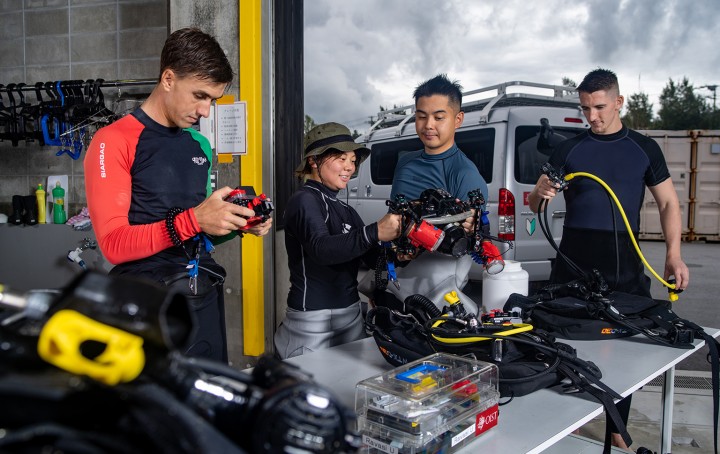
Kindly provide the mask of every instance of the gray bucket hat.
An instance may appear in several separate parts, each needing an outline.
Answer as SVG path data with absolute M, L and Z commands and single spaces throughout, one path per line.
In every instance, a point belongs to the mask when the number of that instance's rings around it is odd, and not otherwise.
M 344 152 L 355 151 L 356 155 L 356 166 L 358 166 L 368 157 L 370 150 L 362 145 L 355 142 L 352 137 L 349 129 L 345 126 L 338 123 L 330 122 L 317 125 L 305 135 L 302 161 L 296 170 L 297 173 L 302 173 L 305 168 L 308 157 L 321 155 L 330 149 L 336 149 Z

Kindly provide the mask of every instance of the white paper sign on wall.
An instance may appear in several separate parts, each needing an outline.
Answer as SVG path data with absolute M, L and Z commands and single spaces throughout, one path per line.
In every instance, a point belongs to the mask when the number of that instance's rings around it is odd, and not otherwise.
M 238 101 L 231 104 L 218 104 L 215 107 L 216 119 L 215 125 L 216 135 L 215 141 L 216 151 L 219 154 L 247 155 L 247 105 L 245 101 Z

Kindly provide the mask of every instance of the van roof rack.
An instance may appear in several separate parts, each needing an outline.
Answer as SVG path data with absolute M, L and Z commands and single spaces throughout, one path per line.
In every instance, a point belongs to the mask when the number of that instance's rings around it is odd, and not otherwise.
M 494 107 L 525 106 L 570 107 L 578 108 L 579 98 L 575 87 L 558 85 L 553 85 L 522 81 L 511 81 L 464 92 L 463 98 L 484 93 L 496 91 L 496 95 L 478 100 L 463 102 L 463 111 L 466 113 L 480 110 L 479 123 L 483 124 L 487 123 L 491 111 Z M 378 112 L 378 120 L 368 129 L 367 136 L 368 140 L 376 130 L 400 125 L 396 135 L 401 135 L 405 125 L 414 118 L 415 105 L 408 105 Z M 552 96 L 545 94 L 538 94 L 535 89 L 552 90 Z M 519 87 L 519 92 L 508 93 L 509 87 Z M 521 91 L 531 89 L 526 92 Z

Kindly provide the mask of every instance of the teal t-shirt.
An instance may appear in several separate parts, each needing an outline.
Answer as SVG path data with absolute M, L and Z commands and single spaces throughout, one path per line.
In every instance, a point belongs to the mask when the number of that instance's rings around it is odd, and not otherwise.
M 421 150 L 408 153 L 400 157 L 394 175 L 391 196 L 393 200 L 397 194 L 404 194 L 407 200 L 417 200 L 424 190 L 439 188 L 444 189 L 454 197 L 464 201 L 468 201 L 468 192 L 479 189 L 487 201 L 488 191 L 487 185 L 474 163 L 454 144 L 451 148 L 439 155 L 430 155 Z

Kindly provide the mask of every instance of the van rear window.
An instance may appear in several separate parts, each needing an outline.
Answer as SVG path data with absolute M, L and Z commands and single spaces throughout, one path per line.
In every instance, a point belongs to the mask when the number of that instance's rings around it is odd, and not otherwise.
M 491 183 L 495 145 L 495 128 L 485 128 L 483 129 L 467 131 L 456 133 L 456 142 L 458 146 L 468 157 L 475 164 L 486 183 Z
M 422 149 L 423 145 L 419 138 L 397 140 L 372 144 L 371 176 L 373 183 L 377 185 L 391 185 L 399 157 L 405 153 Z M 487 129 L 456 133 L 456 141 L 459 147 L 476 166 L 486 182 L 490 183 L 492 176 L 493 155 L 495 138 L 495 131 L 492 127 Z
M 519 183 L 528 184 L 535 184 L 542 173 L 542 165 L 548 161 L 553 148 L 538 149 L 538 139 L 540 135 L 541 126 L 520 126 L 515 129 L 515 178 Z M 567 128 L 553 127 L 553 134 L 548 141 L 551 146 L 570 138 L 584 131 L 582 128 Z

